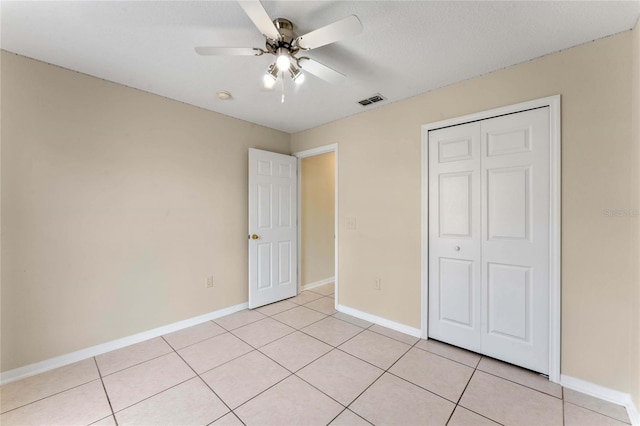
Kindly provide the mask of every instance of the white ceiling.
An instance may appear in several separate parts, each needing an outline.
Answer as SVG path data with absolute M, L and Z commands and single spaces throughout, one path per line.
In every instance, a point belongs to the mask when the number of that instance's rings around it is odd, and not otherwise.
M 289 79 L 284 83 L 285 102 L 281 104 L 281 89 L 268 91 L 262 87 L 262 75 L 273 57 L 201 57 L 193 51 L 194 46 L 264 47 L 264 39 L 235 1 L 143 1 L 123 2 L 101 1 L 1 1 L 1 47 L 6 50 L 238 118 L 288 132 L 296 132 L 534 58 L 633 28 L 640 14 L 640 0 L 587 2 L 577 1 L 470 1 L 263 1 L 270 18 L 283 17 L 293 21 L 297 33 L 302 34 L 352 14 L 359 16 L 364 28 L 362 35 L 310 51 L 307 55 L 347 75 L 345 83 L 336 86 L 309 75 L 303 85 L 295 86 Z M 381 93 L 388 100 L 363 108 L 356 101 Z M 231 101 L 221 101 L 215 96 L 218 90 L 228 90 L 234 95 Z

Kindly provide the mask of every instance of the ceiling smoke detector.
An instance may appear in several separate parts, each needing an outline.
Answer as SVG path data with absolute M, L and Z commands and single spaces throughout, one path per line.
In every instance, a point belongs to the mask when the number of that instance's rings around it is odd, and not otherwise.
M 230 92 L 226 91 L 218 91 L 216 94 L 219 99 L 224 101 L 232 98 L 232 94 Z

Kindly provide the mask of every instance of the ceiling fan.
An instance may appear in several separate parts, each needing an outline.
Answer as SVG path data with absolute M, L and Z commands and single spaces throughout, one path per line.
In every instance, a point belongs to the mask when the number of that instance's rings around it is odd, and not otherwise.
M 344 79 L 345 75 L 306 56 L 297 56 L 302 52 L 330 44 L 361 33 L 363 27 L 355 14 L 300 36 L 295 33 L 293 23 L 287 19 L 279 18 L 272 21 L 259 0 L 240 0 L 240 5 L 266 39 L 265 49 L 248 47 L 196 47 L 195 51 L 200 55 L 231 56 L 260 56 L 266 54 L 274 55 L 277 59 L 268 68 L 263 77 L 265 87 L 272 89 L 281 73 L 284 78 L 286 71 L 295 83 L 301 83 L 305 80 L 303 70 L 331 83 L 338 84 Z

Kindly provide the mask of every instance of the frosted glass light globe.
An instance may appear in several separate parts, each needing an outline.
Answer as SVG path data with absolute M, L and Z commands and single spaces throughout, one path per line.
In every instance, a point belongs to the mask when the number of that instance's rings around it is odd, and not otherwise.
M 268 89 L 271 89 L 275 85 L 276 79 L 271 76 L 270 74 L 266 73 L 265 75 L 264 73 L 263 79 L 264 87 Z
M 281 52 L 279 51 L 283 49 L 279 49 L 278 55 L 276 60 L 276 64 L 277 68 L 281 71 L 285 71 L 288 70 L 291 62 L 290 61 L 289 54 L 285 51 Z

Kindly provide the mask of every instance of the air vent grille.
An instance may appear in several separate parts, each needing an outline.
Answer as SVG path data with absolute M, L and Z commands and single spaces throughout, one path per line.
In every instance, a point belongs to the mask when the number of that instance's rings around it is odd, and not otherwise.
M 359 104 L 363 106 L 367 106 L 371 104 L 385 100 L 386 98 L 379 94 L 376 94 L 368 98 L 358 101 Z

